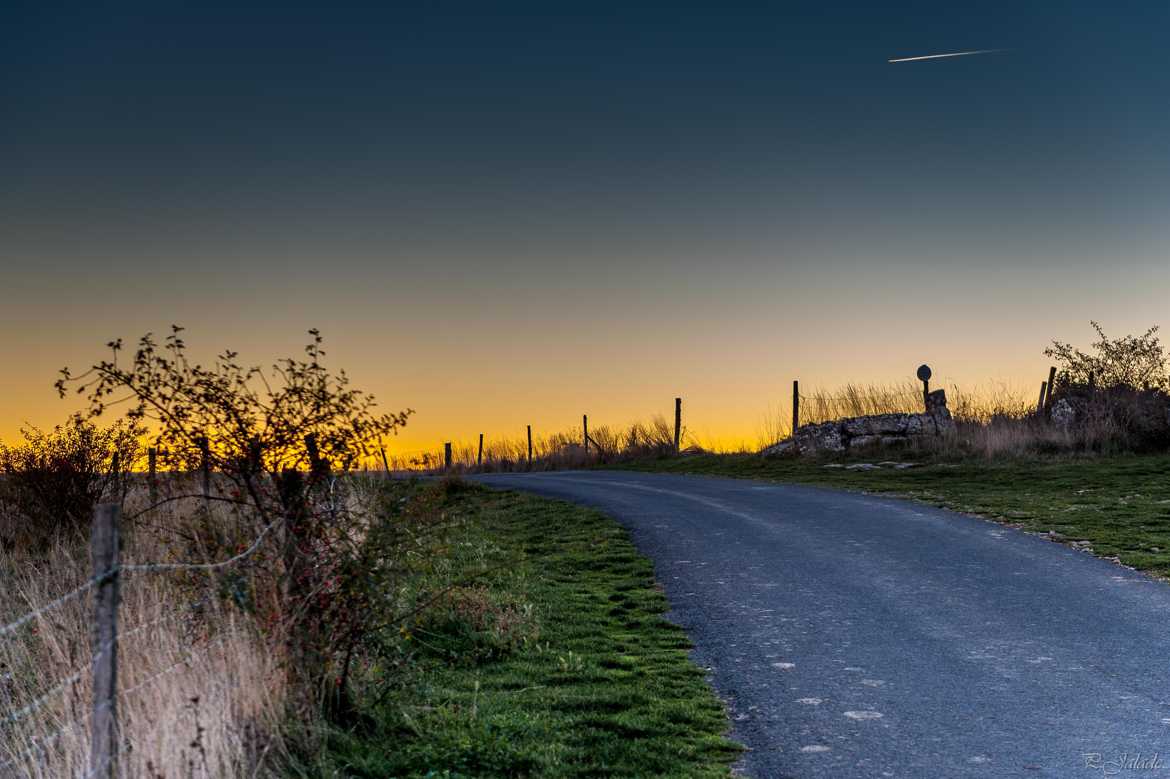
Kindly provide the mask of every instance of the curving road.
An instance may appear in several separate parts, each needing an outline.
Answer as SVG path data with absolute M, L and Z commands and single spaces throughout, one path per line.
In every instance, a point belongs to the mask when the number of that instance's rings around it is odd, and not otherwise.
M 734 737 L 749 747 L 739 768 L 753 777 L 1033 777 L 1170 776 L 1170 586 L 1099 559 L 986 521 L 898 500 L 804 487 L 705 477 L 594 471 L 477 476 L 486 485 L 525 490 L 601 508 L 630 529 L 637 547 L 651 558 L 673 608 L 671 615 L 695 641 L 695 660 L 710 669 L 713 684 L 730 706 Z

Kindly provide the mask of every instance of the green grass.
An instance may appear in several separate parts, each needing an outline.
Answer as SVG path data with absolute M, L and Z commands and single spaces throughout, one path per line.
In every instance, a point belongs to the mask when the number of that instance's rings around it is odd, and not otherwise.
M 636 553 L 625 531 L 605 515 L 570 504 L 511 493 L 496 493 L 461 483 L 389 486 L 409 500 L 411 491 L 439 491 L 439 511 L 455 526 L 446 540 L 447 557 L 434 579 L 449 582 L 486 570 L 476 584 L 462 586 L 406 628 L 386 633 L 360 684 L 358 726 L 330 732 L 309 775 L 359 777 L 727 777 L 740 748 L 726 739 L 726 712 L 688 656 L 690 645 L 683 631 L 662 617 L 668 603 L 655 585 L 650 561 Z M 424 590 L 436 582 L 416 582 L 411 585 Z
M 824 467 L 827 462 L 782 458 L 767 459 L 753 455 L 704 455 L 641 462 L 623 466 L 642 470 L 715 475 L 810 484 L 904 496 L 938 506 L 992 518 L 1032 532 L 1053 533 L 1055 540 L 1088 542 L 1096 555 L 1117 558 L 1124 564 L 1162 576 L 1170 576 L 1170 456 L 1160 455 L 1027 459 L 1003 461 L 973 460 L 953 462 L 925 461 L 910 469 L 858 471 Z

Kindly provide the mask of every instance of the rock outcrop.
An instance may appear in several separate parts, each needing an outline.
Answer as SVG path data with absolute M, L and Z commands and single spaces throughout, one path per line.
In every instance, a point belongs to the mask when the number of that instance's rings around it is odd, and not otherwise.
M 867 447 L 904 445 L 922 439 L 955 433 L 955 424 L 948 409 L 944 390 L 936 390 L 926 397 L 927 412 L 919 414 L 899 413 L 857 417 L 800 426 L 794 436 L 765 449 L 761 454 L 768 456 L 791 454 L 838 453 Z

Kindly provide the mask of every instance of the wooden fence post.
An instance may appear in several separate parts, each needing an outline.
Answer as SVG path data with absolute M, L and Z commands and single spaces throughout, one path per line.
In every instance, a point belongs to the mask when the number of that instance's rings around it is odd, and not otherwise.
M 116 450 L 111 453 L 111 465 L 110 470 L 115 492 L 118 502 L 122 502 L 124 495 L 124 488 L 122 476 L 120 456 L 119 452 Z
M 379 445 L 380 452 L 386 475 L 389 476 L 390 472 L 389 464 L 388 463 L 388 459 L 383 446 Z
M 583 415 L 583 441 L 584 451 L 586 455 L 588 455 L 589 449 L 589 441 L 588 430 L 587 415 Z
M 316 434 L 309 434 L 305 436 L 304 441 L 310 462 L 311 474 L 315 477 L 327 476 L 331 471 L 331 463 L 326 459 L 321 456 L 319 448 Z
M 158 501 L 157 464 L 157 450 L 154 446 L 148 449 L 148 482 L 150 497 L 150 505 L 155 505 Z
M 682 401 L 681 397 L 675 397 L 675 413 L 674 436 L 674 449 L 676 455 L 680 452 L 681 434 L 681 417 Z
M 1047 388 L 1045 397 L 1044 410 L 1046 412 L 1050 409 L 1052 401 L 1056 375 L 1056 367 L 1052 366 L 1050 369 L 1049 375 L 1047 383 Z
M 452 442 L 446 442 L 444 446 L 445 462 L 445 469 L 450 470 L 452 466 Z
M 200 465 L 202 481 L 202 492 L 205 499 L 210 496 L 210 464 L 209 441 L 206 436 L 200 436 L 197 440 L 201 461 Z
M 528 464 L 531 468 L 533 456 L 532 433 L 532 428 L 530 424 L 527 428 L 528 462 Z
M 91 751 L 88 777 L 99 779 L 113 779 L 118 773 L 117 665 L 117 617 L 119 597 L 119 523 L 122 507 L 114 502 L 96 506 L 91 538 L 91 553 L 94 577 L 98 580 L 94 596 L 94 622 L 92 636 L 92 686 Z
M 1042 381 L 1037 408 L 1037 414 L 1042 414 L 1044 410 L 1046 394 L 1046 392 L 1048 385 L 1047 381 Z
M 248 473 L 258 478 L 264 473 L 263 462 L 263 451 L 261 442 L 255 438 L 249 439 L 248 458 Z
M 312 686 L 307 683 L 316 667 L 309 655 L 313 643 L 305 621 L 311 619 L 312 611 L 304 612 L 306 594 L 313 591 L 312 569 L 307 560 L 306 548 L 310 541 L 305 476 L 296 468 L 284 468 L 277 484 L 285 520 L 282 528 L 281 553 L 284 570 L 280 593 L 281 612 L 287 655 L 285 674 L 294 706 L 299 709 L 305 707 L 306 689 Z
M 479 435 L 479 440 L 477 458 L 477 467 L 482 467 L 483 449 L 483 435 L 481 432 Z
M 795 436 L 799 425 L 799 407 L 800 403 L 799 386 L 799 381 L 793 380 L 792 407 L 792 436 Z

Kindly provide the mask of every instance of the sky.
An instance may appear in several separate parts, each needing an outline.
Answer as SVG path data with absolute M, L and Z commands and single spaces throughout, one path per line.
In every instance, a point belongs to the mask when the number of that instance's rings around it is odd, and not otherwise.
M 209 356 L 230 347 L 260 365 L 298 351 L 310 326 L 324 331 L 329 360 L 387 406 L 417 411 L 391 450 L 409 451 L 457 440 L 567 429 L 589 412 L 591 424 L 621 424 L 670 412 L 681 394 L 688 430 L 710 443 L 756 442 L 768 410 L 786 408 L 793 378 L 809 388 L 905 381 L 926 361 L 939 385 L 1039 387 L 1049 340 L 1091 341 L 1090 318 L 1115 336 L 1165 322 L 1170 242 L 1170 50 L 1162 44 L 1170 10 L 1166 3 L 756 3 L 748 4 L 170 3 L 156 3 L 3 4 L 0 27 L 0 439 L 10 440 L 22 424 L 51 426 L 75 408 L 51 390 L 58 369 L 93 364 L 107 341 L 184 325 L 193 351 Z M 888 59 L 975 49 L 1002 49 L 990 54 L 891 64 Z

